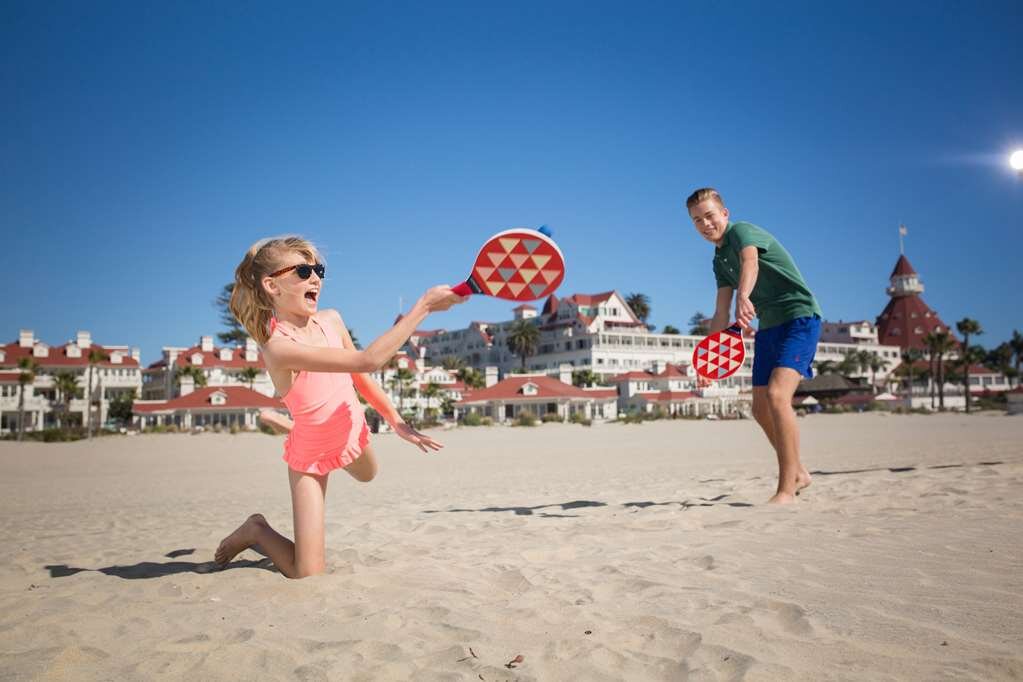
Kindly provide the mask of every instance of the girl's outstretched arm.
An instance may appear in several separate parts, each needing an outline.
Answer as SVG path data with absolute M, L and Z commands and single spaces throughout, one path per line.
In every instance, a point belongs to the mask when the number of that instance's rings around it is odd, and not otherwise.
M 375 340 L 365 350 L 310 346 L 273 339 L 263 347 L 268 363 L 278 369 L 357 373 L 377 371 L 399 350 L 416 328 L 431 312 L 442 311 L 468 299 L 455 294 L 448 286 L 437 286 L 428 290 L 407 315 L 389 330 Z
M 370 375 L 363 373 L 353 373 L 352 377 L 356 390 L 377 412 L 393 428 L 398 423 L 403 421 L 386 394 Z M 346 348 L 355 350 L 355 345 L 349 331 L 339 313 L 335 310 L 331 310 L 337 324 Z
M 415 445 L 423 452 L 440 450 L 444 445 L 429 436 L 419 432 L 406 423 L 403 418 L 397 411 L 387 395 L 371 376 L 361 373 L 356 373 L 351 375 L 356 389 L 366 400 L 384 419 L 399 437 Z M 338 311 L 331 311 L 335 317 L 343 340 L 347 348 L 355 348 L 354 343 Z

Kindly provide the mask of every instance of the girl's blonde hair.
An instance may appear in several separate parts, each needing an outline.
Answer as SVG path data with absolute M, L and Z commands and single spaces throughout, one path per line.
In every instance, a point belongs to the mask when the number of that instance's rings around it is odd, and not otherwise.
M 261 240 L 252 245 L 235 271 L 235 280 L 229 304 L 231 312 L 258 344 L 263 345 L 270 339 L 270 321 L 273 316 L 273 302 L 261 283 L 263 278 L 278 269 L 284 255 L 291 252 L 296 252 L 315 262 L 322 262 L 318 251 L 312 243 L 300 236 L 291 235 Z

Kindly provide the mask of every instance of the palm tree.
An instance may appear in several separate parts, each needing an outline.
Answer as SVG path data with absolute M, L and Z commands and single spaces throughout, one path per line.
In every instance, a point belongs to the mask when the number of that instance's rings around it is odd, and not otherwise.
M 931 332 L 924 337 L 924 342 L 927 346 L 933 366 L 932 374 L 937 385 L 938 397 L 938 409 L 944 412 L 944 385 L 945 381 L 944 360 L 946 354 L 955 349 L 956 343 L 947 331 L 940 332 Z
M 434 408 L 432 407 L 431 402 L 435 399 L 439 398 L 442 394 L 442 388 L 437 382 L 430 381 L 420 394 L 426 399 L 426 414 L 431 415 L 432 416 Z
M 901 354 L 901 359 L 905 368 L 904 372 L 908 377 L 908 388 L 907 392 L 912 402 L 912 394 L 914 382 L 913 374 L 914 368 L 914 364 L 922 358 L 923 354 L 919 349 L 911 348 L 905 348 Z
M 1013 330 L 1013 334 L 1011 340 L 1008 342 L 1010 347 L 1013 352 L 1015 360 L 1014 369 L 1015 367 L 1015 375 L 1017 378 L 1017 385 L 1020 372 L 1021 361 L 1023 361 L 1023 335 L 1017 330 Z
M 449 355 L 442 358 L 441 365 L 445 370 L 452 371 L 458 371 L 465 367 L 465 362 L 458 356 Z
M 572 381 L 573 385 L 579 387 L 595 385 L 599 380 L 599 376 L 590 370 L 577 370 L 572 373 Z
M 99 363 L 109 360 L 109 356 L 106 352 L 99 348 L 92 348 L 89 353 L 88 358 L 88 374 L 87 389 L 85 393 L 86 401 L 87 437 L 92 438 L 92 430 L 93 384 L 92 380 L 94 372 L 94 367 Z
M 868 354 L 868 366 L 871 372 L 871 381 L 873 390 L 876 394 L 877 389 L 876 378 L 876 373 L 885 369 L 889 362 L 872 350 Z
M 682 332 L 677 328 L 671 325 L 665 325 L 661 333 L 664 334 L 678 335 Z
M 19 370 L 18 381 L 19 385 L 18 422 L 18 429 L 17 440 L 21 441 L 23 437 L 24 427 L 24 402 L 26 386 L 34 382 L 38 365 L 31 357 L 24 357 L 19 360 L 18 364 Z
M 509 329 L 506 338 L 506 343 L 509 349 L 521 358 L 521 369 L 525 371 L 527 358 L 536 353 L 540 335 L 538 327 L 529 320 L 521 319 L 515 321 Z
M 1014 373 L 1012 362 L 1014 353 L 1010 342 L 1004 342 L 987 352 L 984 361 L 984 365 L 993 370 L 1009 376 Z
M 260 375 L 260 371 L 257 368 L 249 366 L 244 368 L 239 374 L 240 378 L 248 383 L 249 390 L 253 390 L 254 380 Z
M 839 374 L 847 377 L 855 374 L 860 370 L 861 364 L 858 352 L 850 350 L 845 355 L 842 360 L 838 362 L 837 369 Z
M 188 376 L 192 378 L 196 388 L 200 388 L 206 386 L 207 380 L 205 373 L 199 367 L 192 365 L 186 365 L 188 366 L 178 367 L 175 372 L 175 380 L 179 381 L 181 377 Z
M 55 379 L 55 387 L 60 397 L 61 409 L 58 413 L 58 428 L 63 428 L 64 425 L 63 420 L 69 418 L 70 410 L 70 401 L 77 395 L 78 389 L 78 382 L 77 377 L 74 373 L 63 371 L 56 374 Z
M 484 388 L 486 381 L 484 374 L 475 368 L 468 367 L 461 370 L 459 373 L 460 378 L 467 387 L 474 389 Z
M 641 293 L 631 293 L 626 298 L 626 302 L 636 316 L 641 321 L 645 324 L 651 312 L 649 297 Z
M 834 374 L 838 369 L 838 363 L 831 360 L 822 360 L 820 361 L 815 361 L 816 370 L 818 375 L 829 374 Z
M 968 414 L 971 409 L 971 394 L 969 378 L 970 358 L 971 355 L 969 341 L 971 334 L 976 336 L 984 333 L 979 322 L 970 318 L 964 318 L 956 323 L 957 330 L 963 335 L 962 351 L 963 359 L 963 380 L 965 392 L 965 409 Z
M 404 398 L 408 395 L 410 386 L 416 377 L 408 368 L 398 368 L 392 377 L 388 381 L 390 389 L 397 394 L 399 399 L 399 413 L 403 413 L 403 406 Z
M 689 334 L 691 335 L 706 336 L 709 332 L 709 327 L 711 320 L 701 312 L 697 311 L 689 320 Z

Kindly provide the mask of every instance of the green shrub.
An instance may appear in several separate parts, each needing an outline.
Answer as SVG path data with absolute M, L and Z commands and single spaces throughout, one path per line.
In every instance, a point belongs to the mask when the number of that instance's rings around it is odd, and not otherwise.
M 461 417 L 461 425 L 473 427 L 482 425 L 482 419 L 478 412 L 468 412 Z
M 564 421 L 560 414 L 554 412 L 544 414 L 541 418 L 542 423 L 563 423 Z
M 530 412 L 525 411 L 520 413 L 513 423 L 514 426 L 519 426 L 532 427 L 537 425 L 537 418 Z

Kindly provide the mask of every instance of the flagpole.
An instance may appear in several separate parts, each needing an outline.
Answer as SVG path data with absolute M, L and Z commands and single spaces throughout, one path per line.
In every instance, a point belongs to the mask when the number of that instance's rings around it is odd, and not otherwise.
M 900 223 L 898 228 L 899 238 L 899 242 L 900 256 L 904 255 L 904 242 L 903 238 L 906 233 L 906 229 L 905 225 Z

